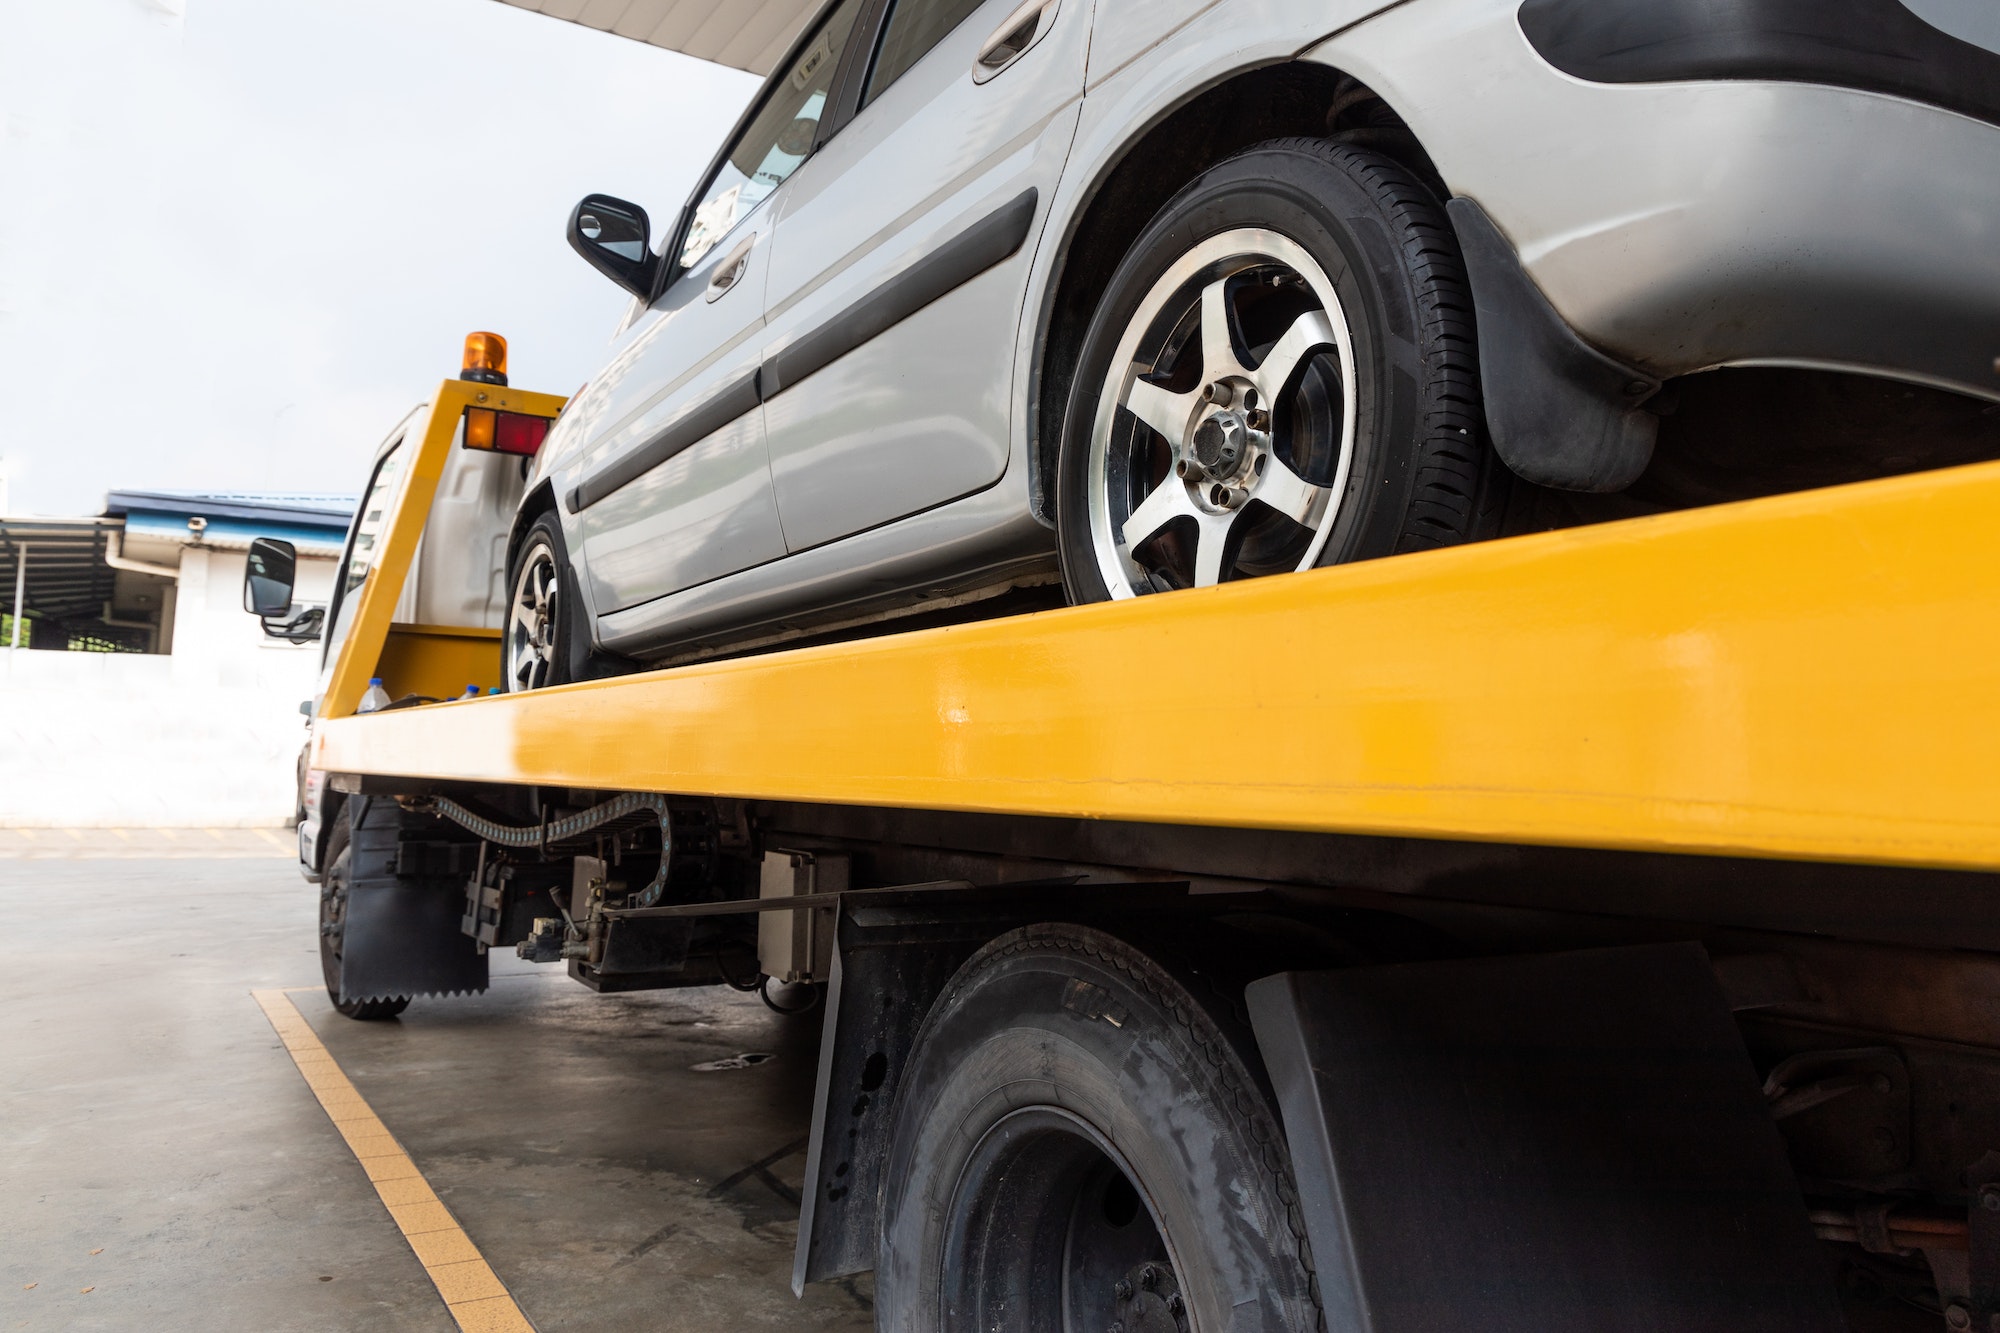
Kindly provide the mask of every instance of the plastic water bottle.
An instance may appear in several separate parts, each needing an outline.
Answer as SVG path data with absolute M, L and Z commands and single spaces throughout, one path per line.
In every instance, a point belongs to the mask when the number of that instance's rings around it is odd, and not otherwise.
M 380 710 L 388 706 L 391 700 L 383 686 L 382 678 L 370 678 L 368 687 L 361 699 L 357 711 L 361 713 L 367 713 Z
M 466 699 L 476 699 L 481 697 L 481 688 L 476 684 L 468 684 L 465 694 L 459 697 L 463 700 Z

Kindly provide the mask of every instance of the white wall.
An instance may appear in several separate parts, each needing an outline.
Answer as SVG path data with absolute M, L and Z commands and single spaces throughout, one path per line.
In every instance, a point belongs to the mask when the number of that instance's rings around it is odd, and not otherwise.
M 290 645 L 264 639 L 256 619 L 241 610 L 242 552 L 190 549 L 183 553 L 171 656 L 0 649 L 0 827 L 278 827 L 293 817 L 296 758 L 306 737 L 298 705 L 312 695 L 319 645 Z M 332 561 L 300 560 L 300 600 L 323 601 L 330 586 Z

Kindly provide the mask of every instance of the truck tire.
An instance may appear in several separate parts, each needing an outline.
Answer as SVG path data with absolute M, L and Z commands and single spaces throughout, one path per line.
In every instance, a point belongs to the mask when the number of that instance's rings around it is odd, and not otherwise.
M 1454 231 L 1437 199 L 1410 171 L 1379 152 L 1317 139 L 1285 139 L 1258 145 L 1208 170 L 1162 208 L 1114 272 L 1084 337 L 1058 447 L 1056 519 L 1064 581 L 1073 602 L 1092 602 L 1433 548 L 1493 534 L 1507 477 L 1485 436 L 1472 301 Z
M 324 982 L 334 1008 L 343 1015 L 357 1020 L 372 1021 L 396 1017 L 408 1007 L 409 998 L 342 1001 L 340 985 L 346 902 L 351 878 L 352 859 L 348 809 L 342 808 L 329 835 L 326 865 L 320 884 L 320 952 Z
M 1321 1322 L 1310 1257 L 1282 1136 L 1236 1004 L 1178 976 L 1126 943 L 1087 927 L 1041 924 L 1013 932 L 986 946 L 959 970 L 925 1020 L 899 1091 L 884 1188 L 876 1276 L 878 1328 L 904 1333 L 932 1333 L 940 1327 L 1042 1333 L 1046 1330 L 1314 1330 Z

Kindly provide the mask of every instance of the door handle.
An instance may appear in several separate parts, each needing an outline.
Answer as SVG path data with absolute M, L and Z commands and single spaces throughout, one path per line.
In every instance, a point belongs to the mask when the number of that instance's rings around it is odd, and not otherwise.
M 747 272 L 750 256 L 757 236 L 753 233 L 732 250 L 717 266 L 713 272 L 705 294 L 707 301 L 712 303 L 734 288 Z
M 1025 0 L 1003 22 L 981 47 L 975 61 L 974 82 L 984 83 L 1013 63 L 1042 37 L 1052 24 L 1061 0 Z

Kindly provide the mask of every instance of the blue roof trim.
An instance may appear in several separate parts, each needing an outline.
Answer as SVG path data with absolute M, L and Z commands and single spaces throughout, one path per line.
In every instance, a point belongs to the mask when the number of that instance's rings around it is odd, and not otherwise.
M 345 534 L 359 499 L 353 496 L 328 496 L 225 494 L 159 491 L 114 491 L 106 495 L 105 514 L 112 517 L 145 513 L 179 515 L 183 526 L 187 517 L 242 520 L 258 524 L 271 523 L 303 525 L 320 533 L 311 540 L 324 540 L 327 530 Z
M 210 518 L 203 534 L 205 542 L 244 544 L 257 537 L 279 538 L 301 545 L 321 547 L 338 545 L 344 539 L 346 527 L 266 521 L 249 522 L 224 518 Z M 128 515 L 125 530 L 128 536 L 162 537 L 182 542 L 190 541 L 187 514 L 134 511 Z

